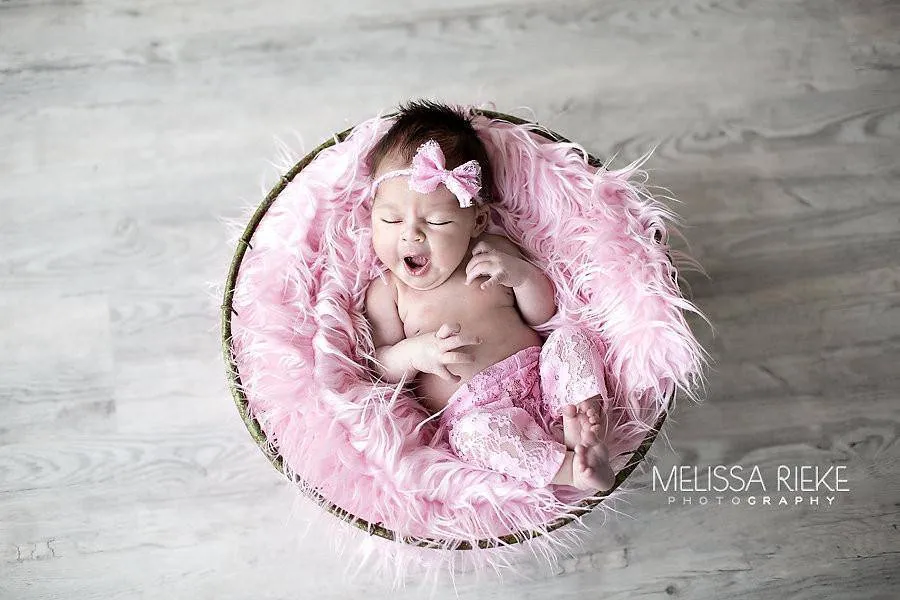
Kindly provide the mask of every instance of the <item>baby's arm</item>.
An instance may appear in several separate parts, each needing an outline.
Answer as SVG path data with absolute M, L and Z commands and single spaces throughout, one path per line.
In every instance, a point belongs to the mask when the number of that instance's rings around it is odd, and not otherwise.
M 397 383 L 405 376 L 407 381 L 413 377 L 417 371 L 411 364 L 410 355 L 406 348 L 407 341 L 392 290 L 392 285 L 384 283 L 380 278 L 375 278 L 367 288 L 365 312 L 372 327 L 375 350 L 375 369 L 384 380 L 390 383 Z
M 475 360 L 471 353 L 459 349 L 465 346 L 482 344 L 481 338 L 461 334 L 460 323 L 444 323 L 435 331 L 426 332 L 411 338 L 406 338 L 402 322 L 399 316 L 392 284 L 385 284 L 379 278 L 371 282 L 366 294 L 366 315 L 372 327 L 375 350 L 375 369 L 384 380 L 390 383 L 398 383 L 403 377 L 407 382 L 420 372 L 431 373 L 450 381 L 458 382 L 461 378 L 449 370 L 448 365 L 472 364 Z
M 528 274 L 522 284 L 513 288 L 517 304 L 524 320 L 527 324 L 533 327 L 544 323 L 552 317 L 557 311 L 554 286 L 548 277 L 537 267 L 527 261 L 515 243 L 502 236 L 492 234 L 489 238 L 489 243 L 500 251 L 520 259 L 525 264 Z

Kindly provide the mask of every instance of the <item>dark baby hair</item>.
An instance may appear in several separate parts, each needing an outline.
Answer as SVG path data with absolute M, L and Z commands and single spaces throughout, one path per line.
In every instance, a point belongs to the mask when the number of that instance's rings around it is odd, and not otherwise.
M 407 163 L 411 162 L 419 146 L 430 139 L 437 141 L 445 157 L 447 169 L 452 169 L 472 159 L 477 160 L 481 167 L 482 188 L 479 195 L 483 202 L 492 202 L 494 197 L 492 172 L 487 152 L 472 124 L 471 117 L 464 113 L 463 109 L 428 100 L 415 100 L 399 107 L 395 122 L 368 154 L 367 160 L 373 174 L 387 155 L 396 154 Z

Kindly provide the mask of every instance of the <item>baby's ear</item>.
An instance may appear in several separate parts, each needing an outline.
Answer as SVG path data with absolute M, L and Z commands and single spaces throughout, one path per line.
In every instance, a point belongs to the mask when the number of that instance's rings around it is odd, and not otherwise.
M 476 205 L 475 227 L 472 234 L 472 238 L 477 237 L 483 233 L 488 225 L 489 217 L 489 207 L 486 205 Z

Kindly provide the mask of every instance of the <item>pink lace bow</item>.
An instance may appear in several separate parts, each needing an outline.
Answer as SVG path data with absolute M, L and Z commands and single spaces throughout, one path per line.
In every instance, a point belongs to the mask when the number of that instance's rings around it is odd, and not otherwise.
M 434 140 L 428 140 L 417 149 L 410 168 L 388 172 L 377 178 L 371 186 L 370 193 L 373 197 L 379 184 L 386 179 L 398 176 L 409 175 L 409 189 L 421 193 L 431 193 L 442 183 L 457 197 L 460 207 L 465 208 L 471 206 L 481 188 L 481 168 L 477 160 L 471 160 L 451 170 L 445 169 L 445 158 L 439 144 Z

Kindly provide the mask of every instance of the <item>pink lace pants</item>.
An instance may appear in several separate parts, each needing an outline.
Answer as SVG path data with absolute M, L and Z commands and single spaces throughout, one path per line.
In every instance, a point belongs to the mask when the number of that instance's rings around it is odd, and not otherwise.
M 550 483 L 560 468 L 566 452 L 562 439 L 561 415 L 564 406 L 577 403 L 598 394 L 608 398 L 601 358 L 605 355 L 605 347 L 594 335 L 575 327 L 563 327 L 551 333 L 542 346 L 531 346 L 481 371 L 454 393 L 441 415 L 440 425 L 448 431 L 450 446 L 460 459 L 480 467 L 497 471 L 526 482 L 535 487 L 544 487 Z

